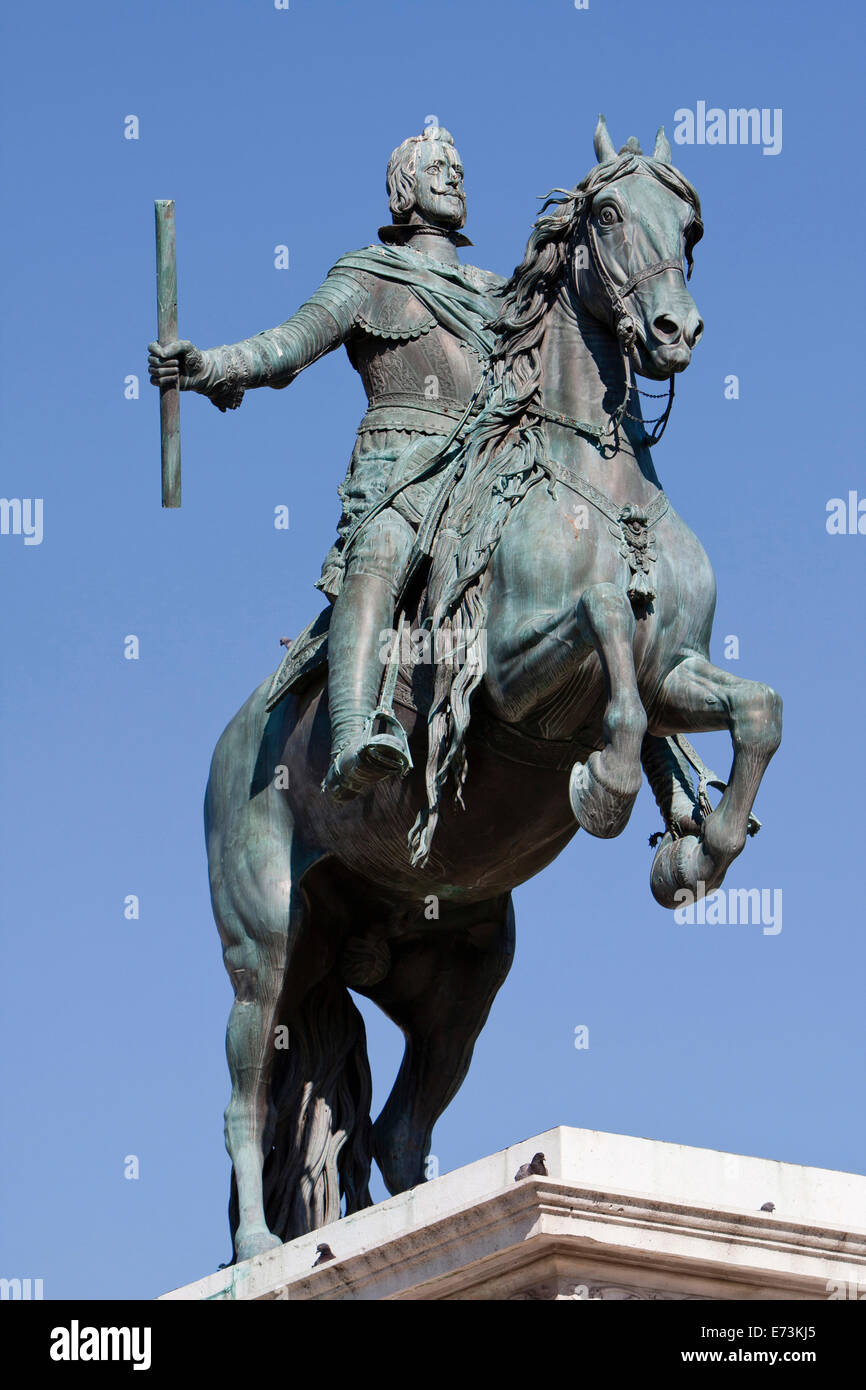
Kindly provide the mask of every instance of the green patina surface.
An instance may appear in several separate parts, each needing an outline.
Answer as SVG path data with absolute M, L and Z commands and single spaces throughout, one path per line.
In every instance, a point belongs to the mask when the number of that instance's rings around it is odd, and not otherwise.
M 548 865 L 579 829 L 606 839 L 624 830 L 645 775 L 661 812 L 650 887 L 664 907 L 714 891 L 758 824 L 751 811 L 762 776 L 781 738 L 781 701 L 773 689 L 714 667 L 709 656 L 716 586 L 708 556 L 661 483 L 653 460 L 673 404 L 673 382 L 689 365 L 704 328 L 686 280 L 702 229 L 700 203 L 660 130 L 651 157 L 633 139 L 617 151 L 601 118 L 593 140 L 598 164 L 574 187 L 547 200 L 509 281 L 460 262 L 465 214 L 462 165 L 450 135 L 435 126 L 395 149 L 386 174 L 392 220 L 375 246 L 342 257 L 317 291 L 285 324 L 232 344 L 203 350 L 176 337 L 167 225 L 160 260 L 160 336 L 149 361 L 165 407 L 182 389 L 206 395 L 222 410 L 237 408 L 250 388 L 283 388 L 322 355 L 343 344 L 369 399 L 340 495 L 344 512 L 318 584 L 332 604 L 229 724 L 215 751 L 205 806 L 212 901 L 236 995 L 226 1038 L 233 1087 L 225 1136 L 234 1167 L 231 1221 L 237 1257 L 242 1259 L 367 1205 L 374 1157 L 392 1193 L 423 1182 L 433 1126 L 465 1076 L 475 1042 L 514 953 L 513 888 Z M 363 1023 L 349 989 L 372 999 L 406 1034 L 406 1054 L 392 1093 L 374 1126 Z M 727 784 L 704 767 L 685 736 L 721 728 L 730 732 L 734 758 Z M 400 637 L 383 680 L 383 643 L 400 619 Z M 164 448 L 170 456 L 177 432 L 164 414 Z

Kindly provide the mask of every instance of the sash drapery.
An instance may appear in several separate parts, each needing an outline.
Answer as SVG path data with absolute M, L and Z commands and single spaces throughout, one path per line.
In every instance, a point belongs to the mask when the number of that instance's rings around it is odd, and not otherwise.
M 495 337 L 490 327 L 491 311 L 489 296 L 495 292 L 493 287 L 486 292 L 475 287 L 470 280 L 470 272 L 460 266 L 438 261 L 420 252 L 387 246 L 371 246 L 342 256 L 333 269 L 358 270 L 397 282 L 409 288 L 436 319 L 441 326 L 469 346 L 484 360 L 488 357 L 494 345 Z

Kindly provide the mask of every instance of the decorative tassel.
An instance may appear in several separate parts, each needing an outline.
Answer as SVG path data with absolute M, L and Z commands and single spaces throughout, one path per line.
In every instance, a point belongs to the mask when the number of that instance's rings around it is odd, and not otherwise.
M 627 592 L 630 599 L 644 603 L 653 601 L 657 597 L 645 571 L 639 570 L 634 572 Z

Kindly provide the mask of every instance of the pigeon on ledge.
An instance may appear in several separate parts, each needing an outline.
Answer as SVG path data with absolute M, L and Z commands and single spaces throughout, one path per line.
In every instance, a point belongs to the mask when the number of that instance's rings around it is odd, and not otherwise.
M 530 1162 L 525 1164 L 521 1165 L 514 1177 L 514 1181 L 519 1181 L 532 1176 L 548 1176 L 548 1171 L 545 1165 L 545 1155 L 542 1153 L 536 1153 Z

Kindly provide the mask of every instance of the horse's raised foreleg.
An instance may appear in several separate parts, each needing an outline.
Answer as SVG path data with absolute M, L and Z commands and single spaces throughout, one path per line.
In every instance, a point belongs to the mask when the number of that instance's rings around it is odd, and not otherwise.
M 592 753 L 586 763 L 574 766 L 570 783 L 571 804 L 578 823 L 593 835 L 608 838 L 619 834 L 626 825 L 641 784 L 640 752 L 647 721 L 638 690 L 634 661 L 635 617 L 626 593 L 614 583 L 604 582 L 587 587 L 578 603 L 559 614 L 538 615 L 526 622 L 502 622 L 498 629 L 491 613 L 487 686 L 496 713 L 507 722 L 520 722 L 547 695 L 572 677 L 593 651 L 600 662 L 605 691 L 601 749 Z M 500 640 L 498 632 L 515 634 Z
M 575 817 L 581 826 L 595 836 L 609 838 L 618 835 L 625 828 L 641 784 L 641 747 L 647 725 L 646 716 L 638 692 L 633 649 L 635 626 L 634 614 L 627 596 L 615 584 L 601 583 L 586 590 L 577 607 L 577 620 L 583 640 L 594 647 L 601 665 L 605 684 L 606 704 L 603 721 L 604 747 L 591 754 L 585 764 L 576 764 L 570 777 L 569 793 Z
M 781 740 L 781 697 L 767 685 L 743 679 L 716 667 L 701 657 L 689 657 L 680 662 L 666 679 L 651 714 L 651 732 L 656 735 L 729 729 L 734 751 L 730 780 L 718 806 L 705 818 L 700 836 L 690 834 L 675 839 L 669 834 L 664 837 L 655 856 L 651 878 L 653 895 L 665 907 L 676 907 L 683 901 L 674 894 L 685 888 L 696 898 L 719 887 L 731 862 L 743 851 L 749 831 L 749 818 L 762 777 Z
M 466 1074 L 476 1040 L 484 1024 L 496 994 L 508 972 L 514 952 L 514 916 L 509 896 L 465 909 L 442 903 L 442 918 L 423 939 L 391 940 L 393 966 L 387 979 L 368 994 L 397 1024 L 406 1036 L 405 1056 L 390 1096 L 374 1126 L 374 1154 L 389 1191 L 394 1195 L 421 1183 L 429 1176 L 425 1169 L 434 1124 L 458 1090 Z

